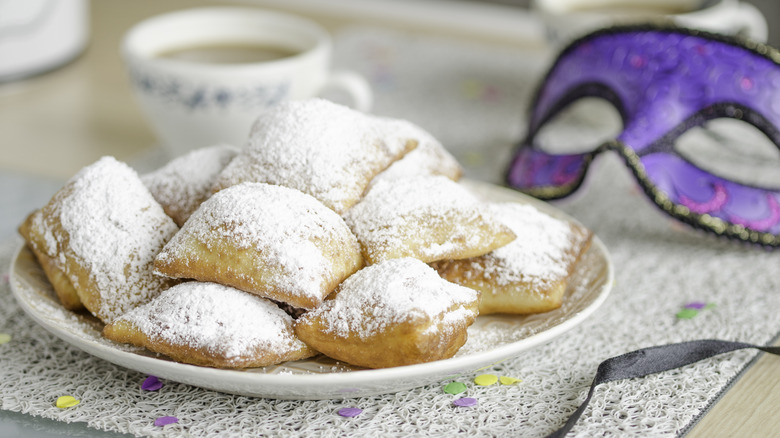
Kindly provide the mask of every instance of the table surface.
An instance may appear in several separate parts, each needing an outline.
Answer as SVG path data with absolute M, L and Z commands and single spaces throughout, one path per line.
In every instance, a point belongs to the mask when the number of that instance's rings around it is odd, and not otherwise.
M 91 40 L 84 54 L 69 64 L 53 72 L 16 82 L 0 84 L 0 180 L 2 205 L 15 205 L 14 212 L 41 206 L 61 184 L 81 168 L 104 155 L 112 155 L 121 160 L 133 160 L 155 148 L 155 139 L 133 100 L 117 50 L 122 34 L 134 23 L 146 17 L 170 10 L 218 3 L 209 1 L 171 0 L 164 2 L 149 0 L 126 2 L 118 0 L 102 0 L 91 4 Z M 688 434 L 692 437 L 780 436 L 780 417 L 773 411 L 780 403 L 780 369 L 775 358 L 763 356 L 754 363 Z M 375 21 L 402 27 L 411 32 L 432 32 L 460 38 L 476 38 L 498 44 L 540 44 L 494 27 L 492 34 L 479 26 L 463 27 L 458 32 L 444 20 L 429 26 L 421 19 L 410 19 L 399 13 L 392 17 L 377 15 L 366 9 L 339 16 L 316 9 L 306 9 L 307 1 L 294 1 L 285 4 L 294 12 L 309 15 L 333 29 L 359 19 L 362 23 Z M 0 411 L 0 435 L 7 436 L 18 430 L 20 435 L 45 437 L 66 435 L 93 436 L 115 435 L 92 430 L 84 426 L 61 423 L 61 435 L 42 431 L 37 422 L 56 423 L 49 420 L 35 420 L 25 415 Z M 0 223 L 0 237 L 8 238 L 22 217 L 2 216 Z M 33 185 L 37 188 L 24 197 L 13 196 L 19 184 Z M 280 9 L 285 3 L 268 0 L 265 5 Z

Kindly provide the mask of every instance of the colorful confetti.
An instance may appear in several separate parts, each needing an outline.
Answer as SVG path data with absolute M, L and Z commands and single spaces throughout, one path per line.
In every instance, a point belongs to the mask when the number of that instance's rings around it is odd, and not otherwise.
M 163 417 L 158 417 L 154 422 L 154 426 L 161 427 L 165 426 L 166 425 L 178 423 L 179 419 L 177 417 L 171 416 L 161 416 Z
M 477 404 L 477 399 L 473 398 L 465 397 L 452 401 L 455 406 L 463 407 L 467 407 L 476 406 Z
M 342 416 L 343 417 L 355 417 L 363 412 L 363 410 L 359 408 L 349 407 L 347 408 L 342 408 L 338 410 L 338 415 Z
M 482 374 L 474 378 L 474 383 L 481 386 L 489 386 L 495 384 L 498 380 L 498 376 L 491 374 Z
M 466 385 L 460 382 L 451 382 L 444 387 L 444 392 L 454 395 L 462 393 L 466 391 L 467 389 Z
M 63 409 L 78 405 L 81 401 L 71 396 L 61 396 L 56 399 L 55 406 L 58 408 Z
M 156 391 L 163 387 L 163 383 L 155 376 L 148 376 L 142 384 L 141 388 L 146 391 Z
M 518 383 L 523 381 L 520 379 L 514 378 L 512 377 L 502 376 L 499 378 L 499 382 L 503 385 L 512 385 Z
M 685 305 L 686 310 L 687 309 L 695 309 L 700 310 L 704 309 L 707 305 L 707 303 L 701 302 L 695 301 L 697 302 L 692 302 Z
M 11 341 L 12 337 L 10 334 L 6 333 L 0 333 L 0 345 L 8 343 Z
M 698 315 L 699 311 L 695 309 L 684 308 L 677 313 L 676 316 L 679 319 L 691 319 L 696 316 Z
M 698 301 L 694 301 L 687 304 L 678 312 L 677 311 L 676 317 L 679 319 L 691 319 L 695 317 L 703 310 L 708 310 L 716 306 L 714 303 L 707 303 Z

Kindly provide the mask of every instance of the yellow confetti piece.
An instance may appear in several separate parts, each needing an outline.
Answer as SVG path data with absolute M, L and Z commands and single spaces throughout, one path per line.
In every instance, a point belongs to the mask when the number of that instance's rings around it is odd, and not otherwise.
M 512 385 L 516 383 L 522 382 L 522 380 L 520 379 L 504 376 L 500 376 L 499 380 L 502 385 Z
M 79 404 L 81 401 L 71 396 L 59 396 L 55 404 L 57 407 L 62 409 L 71 407 Z
M 0 345 L 5 344 L 11 341 L 12 338 L 10 334 L 6 333 L 0 333 Z
M 470 79 L 471 80 L 466 80 L 461 83 L 461 91 L 464 96 L 468 99 L 475 99 L 480 96 L 482 92 L 484 87 L 480 82 L 476 80 Z
M 483 154 L 473 151 L 465 153 L 461 158 L 461 161 L 468 165 L 473 166 L 477 166 L 481 165 L 485 162 Z
M 498 376 L 491 374 L 483 374 L 478 376 L 474 378 L 474 383 L 481 386 L 487 386 L 495 384 L 498 380 Z

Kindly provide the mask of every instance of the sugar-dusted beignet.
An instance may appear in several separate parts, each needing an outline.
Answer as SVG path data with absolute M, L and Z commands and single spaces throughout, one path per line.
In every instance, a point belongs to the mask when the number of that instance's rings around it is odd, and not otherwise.
M 481 291 L 480 314 L 503 313 L 523 314 L 545 312 L 560 307 L 570 277 L 581 255 L 589 246 L 592 233 L 580 225 L 550 216 L 529 205 L 517 203 L 499 203 L 490 205 L 497 217 L 513 230 L 517 236 L 514 241 L 483 256 L 469 259 L 437 262 L 431 265 L 447 280 Z
M 225 368 L 261 367 L 312 356 L 316 353 L 297 338 L 293 333 L 293 319 L 275 304 L 267 300 L 230 287 L 213 283 L 185 282 L 169 289 L 150 302 L 123 315 L 104 328 L 103 333 L 105 337 L 117 342 L 133 344 L 167 356 L 176 361 L 198 365 Z
M 85 308 L 104 322 L 110 322 L 119 315 L 149 300 L 171 285 L 173 281 L 153 275 L 153 259 L 166 242 L 179 229 L 145 187 L 133 169 L 111 157 L 104 157 L 79 172 L 23 227 L 28 243 L 32 247 L 64 305 L 70 308 L 79 308 L 73 297 L 73 291 Z
M 355 365 L 372 368 L 392 367 L 433 361 L 452 357 L 467 340 L 467 329 L 474 321 L 478 313 L 479 292 L 442 280 L 434 270 L 417 259 L 402 258 L 390 260 L 364 268 L 344 281 L 337 289 L 335 294 L 314 310 L 304 314 L 296 321 L 295 330 L 300 339 L 313 348 L 332 358 Z
M 357 202 L 374 176 L 417 145 L 417 136 L 422 135 L 417 127 L 406 121 L 371 116 L 322 99 L 311 99 L 284 103 L 262 114 L 253 125 L 247 146 L 222 172 L 215 183 L 215 191 L 243 182 L 261 182 L 281 185 L 299 190 L 314 197 L 340 214 Z
M 421 131 L 420 140 L 417 147 L 374 177 L 371 185 L 383 179 L 397 179 L 428 175 L 443 175 L 454 181 L 460 180 L 463 171 L 461 166 L 458 162 L 443 146 L 440 142 L 427 132 Z
M 195 150 L 172 160 L 162 167 L 141 177 L 143 182 L 168 215 L 180 226 L 184 223 L 200 204 L 208 198 L 212 193 L 211 189 L 217 176 L 239 151 L 238 147 L 222 144 Z
M 155 259 L 156 273 L 175 278 L 187 278 L 220 283 L 305 309 L 314 308 L 345 278 L 360 268 L 363 264 L 358 243 L 340 216 L 312 197 L 291 188 L 260 183 L 243 183 L 218 192 L 202 204 Z
M 447 259 L 467 258 L 482 255 L 508 243 L 514 239 L 514 233 L 490 214 L 485 204 L 477 199 L 464 187 L 443 176 L 425 176 L 392 180 L 380 180 L 370 189 L 363 199 L 344 215 L 345 220 L 359 240 L 364 257 L 369 264 L 392 258 L 414 257 L 426 262 Z

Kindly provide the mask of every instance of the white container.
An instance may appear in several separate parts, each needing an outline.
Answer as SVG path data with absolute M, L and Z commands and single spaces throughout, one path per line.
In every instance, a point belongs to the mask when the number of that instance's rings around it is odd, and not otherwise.
M 0 0 L 0 81 L 9 81 L 49 71 L 61 66 L 77 57 L 86 47 L 89 35 L 89 9 L 87 0 Z

